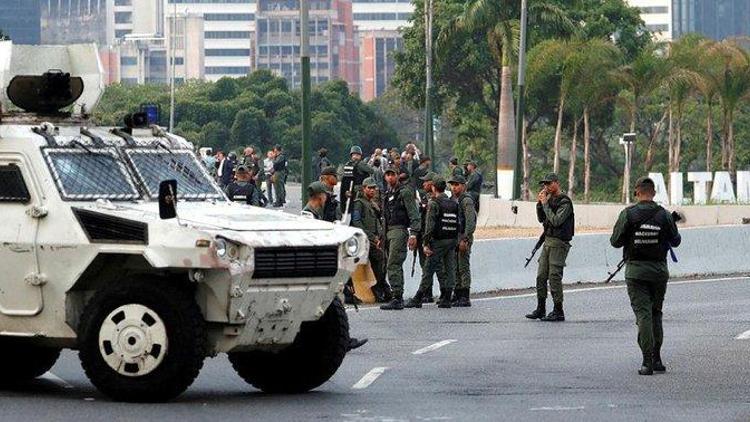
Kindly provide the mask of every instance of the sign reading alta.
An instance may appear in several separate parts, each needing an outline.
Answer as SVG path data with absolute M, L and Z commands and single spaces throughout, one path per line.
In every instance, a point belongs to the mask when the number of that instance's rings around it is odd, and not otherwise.
M 687 181 L 693 184 L 693 196 L 692 201 L 684 197 L 684 173 L 680 172 L 669 173 L 669 189 L 667 189 L 664 176 L 660 173 L 649 173 L 649 177 L 654 181 L 656 188 L 656 196 L 654 200 L 660 204 L 667 205 L 704 204 L 710 203 L 719 204 L 750 204 L 750 171 L 736 171 L 736 185 L 732 180 L 730 172 L 719 171 L 714 173 L 708 172 L 687 172 Z

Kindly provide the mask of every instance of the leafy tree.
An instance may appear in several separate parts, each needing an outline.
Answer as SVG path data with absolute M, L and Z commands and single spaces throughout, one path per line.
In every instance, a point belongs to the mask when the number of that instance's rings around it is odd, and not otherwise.
M 239 111 L 236 115 L 230 130 L 232 145 L 264 145 L 265 136 L 268 131 L 266 117 L 264 112 L 253 107 Z

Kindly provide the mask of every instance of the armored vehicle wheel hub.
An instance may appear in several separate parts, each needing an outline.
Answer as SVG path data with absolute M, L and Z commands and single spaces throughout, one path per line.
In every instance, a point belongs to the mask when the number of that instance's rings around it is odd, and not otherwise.
M 153 371 L 161 364 L 167 351 L 168 339 L 165 325 L 161 319 L 154 311 L 147 307 L 139 304 L 129 304 L 118 307 L 109 314 L 102 323 L 99 333 L 99 349 L 105 362 L 113 369 L 122 375 L 132 377 L 143 376 Z

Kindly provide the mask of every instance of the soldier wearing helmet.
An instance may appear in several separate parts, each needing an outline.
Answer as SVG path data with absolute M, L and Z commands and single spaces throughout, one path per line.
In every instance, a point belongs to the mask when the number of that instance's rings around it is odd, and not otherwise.
M 343 167 L 343 173 L 341 179 L 340 201 L 342 212 L 346 212 L 347 206 L 351 206 L 351 202 L 355 200 L 364 180 L 372 175 L 375 170 L 362 159 L 363 156 L 361 147 L 354 145 L 350 151 L 350 160 Z

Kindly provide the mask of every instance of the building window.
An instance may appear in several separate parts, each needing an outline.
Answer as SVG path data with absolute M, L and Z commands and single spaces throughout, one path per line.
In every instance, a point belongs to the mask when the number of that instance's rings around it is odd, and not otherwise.
M 251 31 L 205 31 L 205 39 L 250 39 L 251 35 Z
M 669 13 L 669 8 L 666 6 L 648 6 L 644 7 L 639 8 L 642 14 L 665 14 Z
M 125 24 L 132 23 L 132 12 L 116 12 L 115 15 L 115 23 L 118 24 Z
M 245 57 L 250 56 L 250 49 L 205 49 L 205 56 L 210 57 L 219 57 L 236 56 Z M 267 54 L 262 52 L 263 47 L 260 47 L 261 51 L 261 54 Z M 267 53 L 267 47 L 266 50 Z
M 131 30 L 116 30 L 115 33 L 115 37 L 118 38 L 122 38 L 131 33 Z
M 174 64 L 177 65 L 184 65 L 184 57 L 175 57 L 174 60 Z
M 225 3 L 242 4 L 248 4 L 255 3 L 255 0 L 169 0 L 170 5 L 174 3 L 181 4 L 212 4 Z
M 115 6 L 131 6 L 132 4 L 132 0 L 115 0 Z
M 232 75 L 245 75 L 250 72 L 250 68 L 247 66 L 206 66 L 206 74 L 217 75 L 225 74 Z
M 203 15 L 205 21 L 250 21 L 254 20 L 254 13 L 207 13 Z
M 285 33 L 291 33 L 292 31 L 292 21 L 291 21 L 286 20 L 281 22 L 281 31 Z
M 137 65 L 137 59 L 138 58 L 134 57 L 123 56 L 120 60 L 120 64 L 123 66 L 133 66 Z
M 375 21 L 380 21 L 397 20 L 398 14 L 396 13 L 355 13 L 353 18 L 354 20 Z

